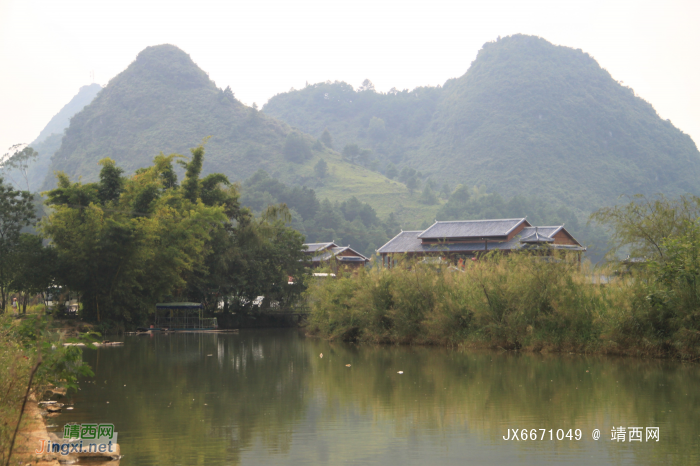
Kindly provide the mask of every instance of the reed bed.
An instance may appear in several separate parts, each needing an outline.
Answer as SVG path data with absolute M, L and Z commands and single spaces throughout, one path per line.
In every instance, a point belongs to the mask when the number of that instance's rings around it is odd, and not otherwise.
M 376 268 L 313 282 L 305 294 L 310 311 L 307 326 L 307 333 L 329 339 L 374 343 L 467 346 L 548 352 L 587 352 L 697 358 L 697 341 L 687 337 L 688 328 L 679 328 L 670 335 L 660 335 L 652 321 L 653 310 L 649 298 L 649 283 L 645 278 L 631 275 L 615 276 L 611 270 L 596 270 L 608 279 L 602 284 L 593 279 L 593 270 L 589 264 L 580 264 L 571 257 L 493 254 L 467 263 L 464 268 L 416 263 L 405 260 L 391 269 Z

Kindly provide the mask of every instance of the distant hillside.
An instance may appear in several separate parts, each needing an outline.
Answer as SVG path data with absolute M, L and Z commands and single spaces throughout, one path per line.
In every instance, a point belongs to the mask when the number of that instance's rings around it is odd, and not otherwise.
M 62 170 L 75 179 L 80 176 L 85 182 L 97 179 L 100 167 L 97 162 L 104 157 L 110 157 L 129 173 L 149 164 L 159 152 L 189 155 L 189 149 L 199 144 L 207 137 L 204 173 L 222 172 L 234 181 L 242 181 L 261 169 L 285 183 L 292 185 L 306 185 L 315 189 L 321 199 L 344 201 L 353 196 L 372 205 L 383 219 L 393 211 L 403 211 L 406 215 L 398 221 L 422 222 L 432 216 L 437 207 L 422 206 L 405 186 L 368 169 L 342 161 L 340 155 L 315 139 L 292 128 L 287 124 L 240 103 L 230 89 L 219 89 L 185 52 L 172 45 L 161 45 L 145 48 L 127 69 L 111 80 L 92 102 L 72 119 L 43 184 L 43 190 L 55 186 L 54 170 Z M 328 174 L 323 178 L 318 177 L 313 167 L 322 159 L 327 163 Z
M 400 167 L 412 167 L 437 181 L 484 186 L 486 190 L 504 195 L 536 196 L 549 202 L 567 205 L 584 214 L 604 205 L 614 203 L 620 194 L 663 192 L 672 196 L 686 192 L 700 194 L 700 154 L 690 137 L 659 117 L 651 105 L 617 82 L 587 54 L 579 50 L 553 45 L 540 37 L 517 35 L 485 44 L 465 75 L 448 81 L 441 87 L 376 93 L 369 82 L 357 91 L 345 83 L 322 83 L 273 97 L 263 108 L 264 113 L 281 119 L 317 137 L 327 128 L 339 150 L 351 142 L 370 149 L 382 168 L 390 161 Z
M 32 148 L 36 144 L 40 143 L 53 134 L 63 134 L 63 132 L 69 125 L 72 117 L 90 103 L 102 88 L 99 84 L 94 83 L 81 87 L 78 92 L 49 122 L 32 144 Z
M 90 103 L 102 88 L 97 83 L 80 87 L 78 92 L 49 122 L 34 141 L 29 144 L 38 154 L 28 168 L 26 182 L 23 174 L 16 170 L 11 170 L 5 174 L 7 179 L 21 189 L 28 189 L 33 192 L 40 188 L 47 174 L 51 159 L 60 146 L 64 131 L 69 125 L 72 117 Z

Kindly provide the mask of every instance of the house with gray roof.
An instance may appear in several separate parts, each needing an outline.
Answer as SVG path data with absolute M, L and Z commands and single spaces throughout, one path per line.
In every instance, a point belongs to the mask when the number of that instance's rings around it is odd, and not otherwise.
M 383 262 L 395 255 L 401 254 L 419 256 L 434 256 L 450 258 L 454 261 L 460 259 L 473 258 L 494 250 L 506 252 L 537 249 L 546 251 L 557 250 L 566 250 L 581 253 L 586 250 L 563 226 L 533 226 L 524 218 L 502 219 L 455 221 L 437 221 L 426 230 L 402 231 L 376 251 L 381 255 Z
M 339 246 L 333 242 L 327 242 L 323 243 L 304 243 L 305 248 L 304 252 L 311 255 L 311 265 L 313 269 L 331 260 L 334 257 L 338 264 L 354 268 L 363 267 L 370 260 L 368 258 L 348 246 Z

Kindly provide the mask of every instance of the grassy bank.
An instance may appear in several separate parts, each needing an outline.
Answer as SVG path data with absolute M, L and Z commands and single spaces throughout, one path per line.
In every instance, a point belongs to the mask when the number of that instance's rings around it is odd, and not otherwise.
M 308 333 L 325 338 L 377 343 L 454 345 L 552 352 L 565 351 L 676 357 L 691 359 L 698 356 L 698 333 L 692 312 L 663 316 L 649 298 L 654 282 L 649 276 L 615 278 L 605 285 L 595 284 L 589 267 L 563 257 L 550 261 L 527 255 L 493 256 L 467 264 L 463 271 L 454 268 L 407 264 L 390 269 L 378 269 L 340 277 L 334 280 L 318 280 L 306 291 L 309 306 Z
M 0 464 L 5 464 L 10 454 L 10 449 L 17 425 L 24 430 L 32 421 L 31 416 L 24 416 L 20 422 L 20 414 L 26 398 L 33 393 L 38 400 L 49 387 L 77 388 L 78 376 L 93 375 L 90 369 L 82 360 L 82 350 L 75 346 L 63 346 L 63 342 L 92 342 L 90 335 L 79 338 L 66 338 L 66 330 L 57 330 L 49 318 L 33 315 L 19 319 L 7 314 L 0 314 Z M 12 455 L 14 461 L 17 455 Z M 19 445 L 15 442 L 15 448 Z

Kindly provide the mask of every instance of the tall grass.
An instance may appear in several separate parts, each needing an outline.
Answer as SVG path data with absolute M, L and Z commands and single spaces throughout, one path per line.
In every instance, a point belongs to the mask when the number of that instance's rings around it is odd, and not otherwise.
M 453 267 L 405 263 L 391 269 L 361 270 L 358 274 L 313 282 L 307 292 L 310 315 L 308 321 L 308 332 L 325 338 L 380 343 L 460 345 L 536 351 L 559 351 L 651 354 L 664 356 L 675 352 L 641 323 L 650 306 L 645 281 L 636 277 L 616 278 L 604 285 L 594 283 L 590 266 L 563 256 L 547 258 L 528 255 L 499 255 L 495 254 L 470 263 L 462 270 Z M 683 355 L 689 357 L 698 351 L 686 345 Z M 638 325 L 638 331 L 630 332 L 630 325 Z

